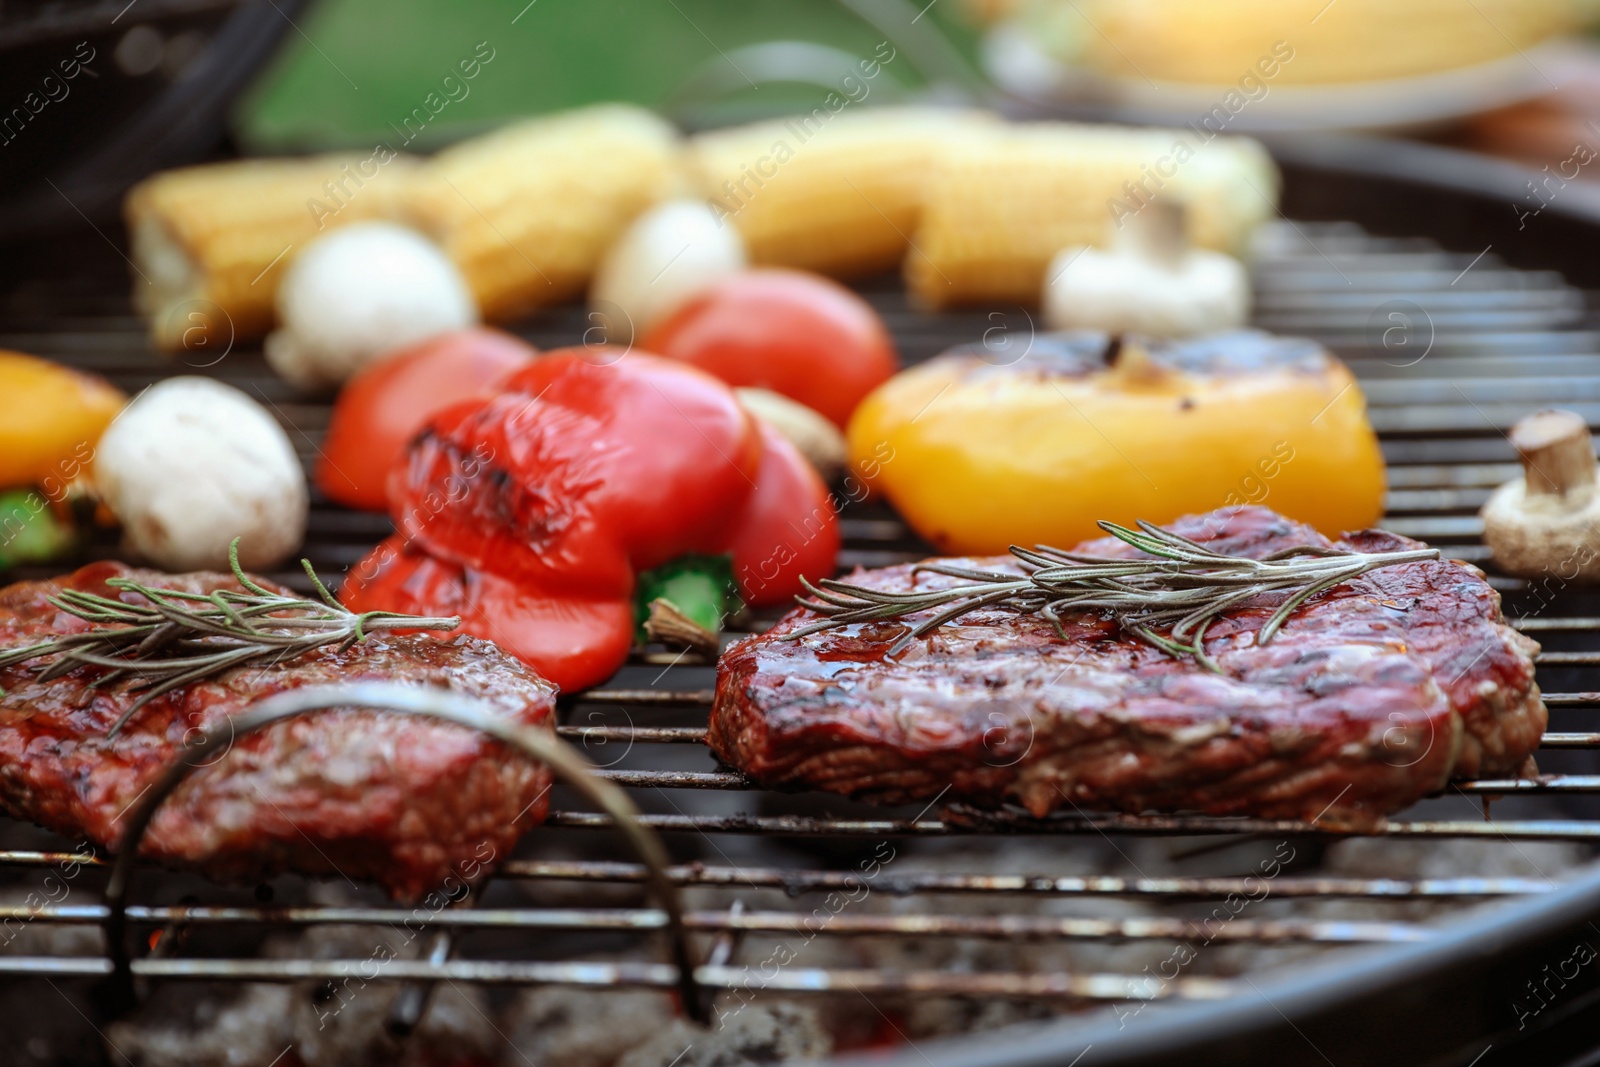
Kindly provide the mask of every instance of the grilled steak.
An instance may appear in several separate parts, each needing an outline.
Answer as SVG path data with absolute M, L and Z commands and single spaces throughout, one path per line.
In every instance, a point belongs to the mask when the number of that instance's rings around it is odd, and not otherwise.
M 285 870 L 376 880 L 398 897 L 412 898 L 484 877 L 524 830 L 543 818 L 550 772 L 474 731 L 416 717 L 370 710 L 338 709 L 297 717 L 236 740 L 228 751 L 194 772 L 162 806 L 141 844 L 142 857 L 197 869 L 221 880 L 254 880 Z M 166 694 L 139 710 L 113 741 L 106 731 L 137 696 L 125 683 L 90 689 L 99 669 L 85 667 L 46 683 L 37 680 L 38 661 L 0 671 L 0 808 L 11 814 L 115 850 L 126 814 L 163 769 L 182 753 L 185 737 L 284 689 L 343 682 L 387 680 L 446 687 L 491 702 L 505 717 L 528 725 L 552 722 L 555 687 L 488 642 L 462 636 L 449 639 L 378 632 L 344 652 L 328 646 L 275 667 L 246 666 Z M 45 600 L 63 586 L 140 601 L 103 584 L 119 574 L 152 585 L 202 592 L 240 588 L 231 576 L 203 573 L 174 576 L 98 562 L 54 582 L 24 582 L 0 590 L 0 647 L 20 647 L 89 626 Z
M 1062 807 L 1198 812 L 1316 820 L 1327 827 L 1366 827 L 1460 777 L 1520 772 L 1539 741 L 1548 718 L 1532 674 L 1537 645 L 1504 624 L 1497 594 L 1471 565 L 1440 560 L 1382 567 L 1311 599 L 1265 647 L 1254 637 L 1284 595 L 1261 596 L 1213 623 L 1204 642 L 1221 675 L 1124 635 L 1116 622 L 1094 615 L 1064 617 L 1065 641 L 1045 619 L 998 609 L 979 609 L 925 635 L 892 661 L 883 653 L 907 628 L 901 621 L 858 624 L 793 640 L 785 636 L 818 616 L 797 608 L 766 633 L 733 644 L 721 661 L 708 739 L 720 758 L 764 784 L 812 787 L 896 804 L 939 797 L 990 807 L 1016 800 L 1040 817 Z M 1169 529 L 1225 553 L 1259 558 L 1296 545 L 1330 545 L 1315 531 L 1262 508 L 1237 508 L 1177 520 Z M 913 571 L 910 565 L 854 574 L 855 583 L 895 591 L 960 583 L 960 579 Z M 1420 543 L 1379 530 L 1348 535 L 1337 547 L 1376 552 L 1418 547 Z M 1078 552 L 1109 556 L 1139 554 L 1121 541 L 1107 539 L 1079 545 Z M 1013 557 L 961 561 L 962 566 L 1022 573 Z

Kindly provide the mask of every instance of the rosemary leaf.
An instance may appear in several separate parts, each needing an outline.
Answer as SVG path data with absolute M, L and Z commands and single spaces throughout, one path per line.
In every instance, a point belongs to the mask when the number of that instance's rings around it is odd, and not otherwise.
M 1265 646 L 1306 600 L 1382 566 L 1441 558 L 1436 548 L 1369 553 L 1306 545 L 1287 549 L 1261 559 L 1227 555 L 1141 519 L 1135 530 L 1102 520 L 1101 529 L 1146 554 L 1146 558 L 1097 557 L 1042 545 L 1010 548 L 1026 572 L 1023 576 L 936 562 L 917 565 L 912 574 L 931 573 L 962 579 L 961 584 L 936 589 L 897 591 L 875 589 L 832 579 L 803 583 L 808 595 L 795 600 L 823 618 L 792 631 L 791 640 L 844 626 L 897 619 L 939 609 L 936 614 L 915 623 L 889 647 L 888 655 L 896 655 L 919 637 L 978 608 L 991 607 L 1043 616 L 1064 639 L 1063 614 L 1100 612 L 1117 620 L 1124 631 L 1175 657 L 1191 657 L 1208 670 L 1220 673 L 1220 667 L 1204 648 L 1205 633 L 1221 616 L 1262 595 L 1282 594 L 1287 597 L 1255 635 L 1256 644 Z
M 92 629 L 13 649 L 0 649 L 0 669 L 51 656 L 57 657 L 35 676 L 45 682 L 85 666 L 106 671 L 88 684 L 100 688 L 129 677 L 140 694 L 107 733 L 113 738 L 138 711 L 160 695 L 268 656 L 275 665 L 331 644 L 346 649 L 380 629 L 452 630 L 460 618 L 433 618 L 378 611 L 356 614 L 339 604 L 306 561 L 302 562 L 320 599 L 312 600 L 272 592 L 248 577 L 237 560 L 237 539 L 230 548 L 230 566 L 243 592 L 225 589 L 203 594 L 143 584 L 126 578 L 108 578 L 107 585 L 122 592 L 137 594 L 143 602 L 115 599 L 78 590 L 66 590 L 48 600 L 56 607 L 93 625 Z

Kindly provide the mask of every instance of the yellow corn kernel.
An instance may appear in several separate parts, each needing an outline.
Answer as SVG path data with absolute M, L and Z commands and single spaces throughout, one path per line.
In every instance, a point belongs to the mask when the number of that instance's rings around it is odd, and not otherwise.
M 447 148 L 423 166 L 408 189 L 403 216 L 436 240 L 462 271 L 486 319 L 504 321 L 537 307 L 565 300 L 582 292 L 604 252 L 636 215 L 682 187 L 680 143 L 675 129 L 649 111 L 625 105 L 601 105 L 519 123 Z
M 992 128 L 997 120 L 989 113 L 930 108 L 868 108 L 832 111 L 825 106 L 792 118 L 703 133 L 689 139 L 688 168 L 720 215 L 736 224 L 754 264 L 799 268 L 848 279 L 892 269 L 900 264 L 920 215 L 933 156 L 977 130 Z
M 1105 245 L 1117 223 L 1156 197 L 1181 200 L 1186 208 L 1188 239 L 1196 245 L 1239 254 L 1256 225 L 1275 214 L 1279 180 L 1274 166 L 1259 142 L 1181 130 L 1145 129 L 1040 122 L 997 128 L 937 156 L 912 250 L 905 260 L 906 281 L 914 299 L 930 308 L 983 302 L 1034 305 L 1040 300 L 1046 266 L 1059 250 L 1074 246 Z
M 273 326 L 275 290 L 285 268 L 300 249 L 328 228 L 390 213 L 414 161 L 383 149 L 381 153 L 235 161 L 179 169 L 154 175 L 131 189 L 124 203 L 134 265 L 133 300 L 148 320 L 154 343 L 166 350 L 221 350 L 227 342 L 260 336 Z

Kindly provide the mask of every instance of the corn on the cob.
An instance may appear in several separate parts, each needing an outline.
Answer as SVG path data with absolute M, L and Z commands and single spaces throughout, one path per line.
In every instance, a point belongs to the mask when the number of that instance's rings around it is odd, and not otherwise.
M 932 158 L 942 149 L 997 123 L 992 114 L 924 108 L 896 108 L 833 112 L 821 107 L 808 115 L 701 134 L 690 140 L 688 166 L 721 217 L 736 224 L 754 263 L 807 269 L 839 277 L 853 277 L 892 269 L 901 261 L 919 217 Z
M 1293 59 L 1272 77 L 1274 85 L 1321 84 L 1406 77 L 1493 61 L 1575 28 L 1593 0 L 1337 0 L 1131 0 L 1029 0 L 1023 18 L 1051 52 L 1064 59 L 1132 79 L 1223 85 L 1236 83 L 1281 41 L 1293 47 Z
M 159 173 L 131 189 L 123 204 L 137 273 L 133 282 L 133 301 L 149 322 L 153 340 L 161 349 L 221 351 L 230 339 L 243 340 L 265 333 L 274 322 L 274 296 L 278 280 L 295 254 L 323 231 L 352 221 L 388 214 L 415 161 L 384 149 L 365 155 L 330 155 L 299 159 L 248 160 L 199 166 Z
M 1156 197 L 1176 199 L 1185 205 L 1189 241 L 1198 246 L 1239 253 L 1255 225 L 1274 214 L 1278 188 L 1277 170 L 1259 143 L 1245 138 L 1207 137 L 1206 132 L 1042 123 L 1000 128 L 937 158 L 920 223 L 905 262 L 906 281 L 915 300 L 931 308 L 986 302 L 1032 305 L 1039 302 L 1047 263 L 1067 246 L 1106 245 L 1115 225 Z
M 448 148 L 420 168 L 408 191 L 403 217 L 436 239 L 463 272 L 485 318 L 502 321 L 539 306 L 565 300 L 581 292 L 606 249 L 638 213 L 682 187 L 680 143 L 675 129 L 649 111 L 622 105 L 602 105 L 520 123 Z

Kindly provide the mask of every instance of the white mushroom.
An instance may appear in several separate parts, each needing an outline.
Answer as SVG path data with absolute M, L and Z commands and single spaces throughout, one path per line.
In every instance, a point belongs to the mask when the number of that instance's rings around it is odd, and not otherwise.
M 843 471 L 848 455 L 847 441 L 833 422 L 811 408 L 770 390 L 755 388 L 736 388 L 735 393 L 742 407 L 753 416 L 763 419 L 787 439 L 809 461 L 825 482 L 831 482 Z
M 643 334 L 712 283 L 746 268 L 747 256 L 741 236 L 732 224 L 723 224 L 703 201 L 679 200 L 664 203 L 639 216 L 605 254 L 591 287 L 592 320 L 605 329 L 607 341 L 622 343 Z
M 132 400 L 100 437 L 94 464 L 95 482 L 106 504 L 122 522 L 127 542 L 144 557 L 169 570 L 227 570 L 229 544 L 238 536 L 241 564 L 250 569 L 270 568 L 286 559 L 302 542 L 308 515 L 308 492 L 303 469 L 286 434 L 270 413 L 240 390 L 208 378 L 187 376 L 164 380 Z
M 1597 490 L 1597 465 L 1591 436 L 1583 417 L 1569 411 L 1551 409 L 1537 412 L 1518 422 L 1509 436 L 1524 466 L 1524 474 L 1498 488 L 1481 510 L 1485 540 L 1493 550 L 1496 563 L 1509 573 L 1527 576 L 1544 575 L 1559 581 L 1600 581 L 1600 494 Z
M 1190 248 L 1185 237 L 1183 206 L 1154 200 L 1115 228 L 1109 250 L 1088 247 L 1068 248 L 1058 254 L 1047 270 L 1042 299 L 1046 320 L 1055 329 L 1090 329 L 1116 333 L 1130 332 L 1163 337 L 1187 336 L 1242 326 L 1249 317 L 1250 291 L 1247 271 L 1237 259 L 1218 252 Z
M 280 327 L 266 339 L 267 362 L 284 378 L 305 390 L 339 384 L 369 364 L 398 349 L 438 333 L 475 324 L 479 313 L 459 269 L 434 245 L 414 230 L 388 222 L 359 222 L 332 231 L 301 251 L 286 271 L 276 297 Z

